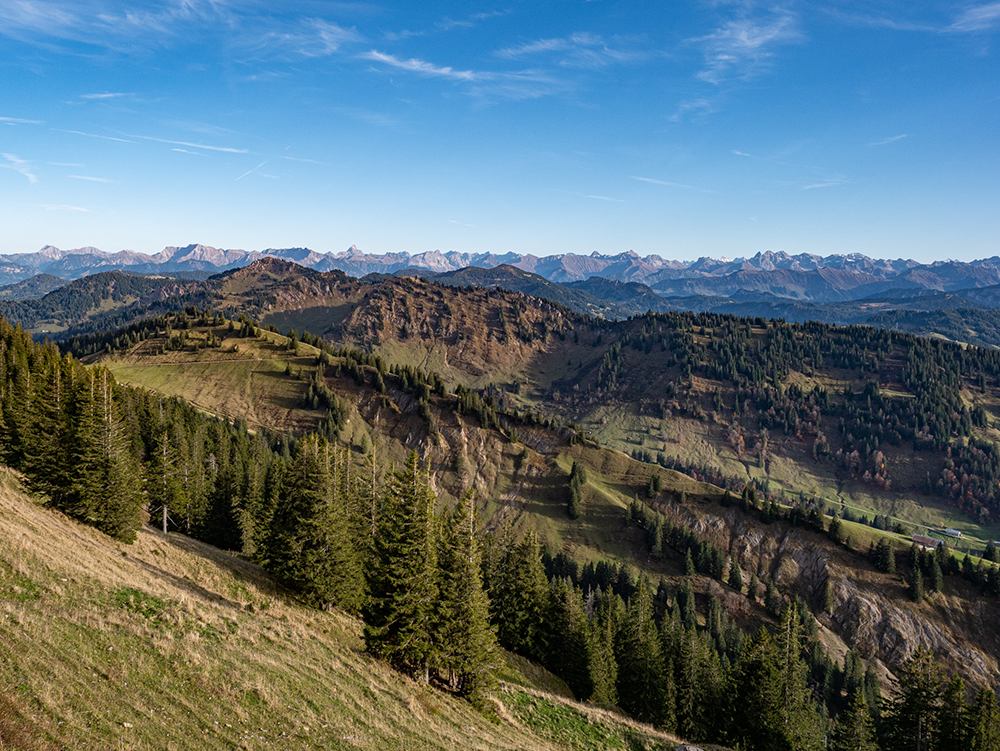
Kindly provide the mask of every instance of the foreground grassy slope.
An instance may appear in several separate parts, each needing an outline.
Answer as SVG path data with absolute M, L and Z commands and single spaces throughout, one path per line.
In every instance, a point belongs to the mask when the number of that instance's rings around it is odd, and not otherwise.
M 577 704 L 541 688 L 559 683 L 514 659 L 504 677 L 527 687 L 504 684 L 489 719 L 464 702 L 399 675 L 363 654 L 359 622 L 340 613 L 309 610 L 297 604 L 257 567 L 187 538 L 143 530 L 134 545 L 125 546 L 35 504 L 21 492 L 16 475 L 3 469 L 0 478 L 0 748 L 33 749 L 246 749 L 269 748 L 448 749 L 675 748 L 676 740 L 606 712 Z

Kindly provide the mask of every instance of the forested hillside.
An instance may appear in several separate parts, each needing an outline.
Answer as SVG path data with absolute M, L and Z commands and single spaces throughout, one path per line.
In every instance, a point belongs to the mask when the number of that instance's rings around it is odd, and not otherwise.
M 15 427 L 5 455 L 55 506 L 129 540 L 144 509 L 155 511 L 157 502 L 194 534 L 258 559 L 310 603 L 363 614 L 366 648 L 406 673 L 483 702 L 492 694 L 498 662 L 494 642 L 543 663 L 565 679 L 577 697 L 618 705 L 636 717 L 697 740 L 744 744 L 749 748 L 819 748 L 829 732 L 849 743 L 874 739 L 874 718 L 886 739 L 918 732 L 931 715 L 921 715 L 916 729 L 900 702 L 884 702 L 875 662 L 865 671 L 858 653 L 832 657 L 809 605 L 779 574 L 762 584 L 751 568 L 744 583 L 738 549 L 726 550 L 681 521 L 685 505 L 733 507 L 736 500 L 707 486 L 664 497 L 672 475 L 648 474 L 648 504 L 633 501 L 622 517 L 626 529 L 635 528 L 654 560 L 683 553 L 683 570 L 675 588 L 614 562 L 580 563 L 564 553 L 544 552 L 534 531 L 516 537 L 502 524 L 481 543 L 471 501 L 441 510 L 415 454 L 384 479 L 373 450 L 358 467 L 349 447 L 334 448 L 323 438 L 269 440 L 143 391 L 115 388 L 105 368 L 83 371 L 77 363 L 9 328 L 3 334 L 11 387 L 5 394 L 3 418 Z M 432 395 L 448 398 L 442 383 L 413 371 L 382 368 L 378 359 L 342 351 L 333 356 L 367 384 L 397 380 L 429 405 Z M 610 470 L 600 448 L 591 448 L 570 471 L 566 518 L 573 516 L 573 500 Z M 453 408 L 472 411 L 487 430 L 504 414 L 506 430 L 512 433 L 515 417 L 464 391 Z M 765 524 L 795 524 L 796 513 L 759 500 L 748 485 L 741 500 L 745 514 L 758 510 Z M 213 335 L 213 324 L 243 340 L 263 336 L 250 321 L 233 327 L 209 313 L 196 319 Z M 920 653 L 898 664 L 907 696 L 906 672 L 915 669 L 923 681 L 912 691 L 940 691 L 934 672 L 910 667 L 928 658 Z M 150 339 L 162 348 L 200 348 L 199 339 L 170 333 L 169 319 Z M 774 633 L 762 627 L 749 637 L 739 624 L 759 607 L 765 621 L 779 615 Z M 800 522 L 838 540 L 837 517 L 828 525 L 815 506 Z M 144 504 L 119 478 L 140 474 L 147 476 Z M 61 436 L 47 451 L 27 451 L 26 436 Z M 308 385 L 309 400 L 330 399 L 319 380 Z M 834 608 L 835 591 L 827 582 L 818 609 Z M 97 469 L 102 480 L 99 490 L 79 480 Z M 991 711 L 990 694 L 982 694 L 975 717 Z M 575 509 L 585 516 L 596 511 L 592 501 Z M 583 436 L 571 428 L 571 442 Z M 91 448 L 86 436 L 100 436 Z
M 496 644 L 541 663 L 564 679 L 577 697 L 610 704 L 690 739 L 759 748 L 816 748 L 831 732 L 861 742 L 874 727 L 885 749 L 916 731 L 893 686 L 933 648 L 937 667 L 979 688 L 995 680 L 1000 647 L 992 633 L 1000 588 L 995 549 L 999 456 L 993 447 L 1000 358 L 995 352 L 864 327 L 805 326 L 711 314 L 661 313 L 615 322 L 583 317 L 551 302 L 501 290 L 447 287 L 414 279 L 386 279 L 367 284 L 269 262 L 214 279 L 203 292 L 219 309 L 193 307 L 63 343 L 89 366 L 6 325 L 3 332 L 3 456 L 49 504 L 126 541 L 147 515 L 177 530 L 259 561 L 313 606 L 333 606 L 364 618 L 366 648 L 406 673 L 487 706 L 494 689 Z M 912 532 L 941 535 L 945 525 L 964 534 L 933 555 L 909 545 Z M 983 717 L 992 713 L 991 694 L 961 697 Z M 936 699 L 918 717 L 919 728 L 944 719 Z M 943 679 L 931 677 L 920 693 L 944 691 Z M 260 311 L 263 321 L 231 313 L 241 308 Z M 138 387 L 119 387 L 111 373 Z

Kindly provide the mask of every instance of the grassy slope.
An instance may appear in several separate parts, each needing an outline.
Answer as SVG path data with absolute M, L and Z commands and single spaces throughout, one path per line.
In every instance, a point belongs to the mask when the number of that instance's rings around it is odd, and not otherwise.
M 521 444 L 510 444 L 502 434 L 480 429 L 474 418 L 459 417 L 449 409 L 434 407 L 441 437 L 432 439 L 411 398 L 390 389 L 388 407 L 371 387 L 360 388 L 349 378 L 331 379 L 331 385 L 351 407 L 351 417 L 341 437 L 356 446 L 378 443 L 380 455 L 388 461 L 402 461 L 410 447 L 416 447 L 435 470 L 437 488 L 446 502 L 459 496 L 464 486 L 474 486 L 484 515 L 495 524 L 504 519 L 519 529 L 534 528 L 555 549 L 569 553 L 581 561 L 609 558 L 630 562 L 644 555 L 641 535 L 622 526 L 623 510 L 636 493 L 646 488 L 652 473 L 659 471 L 666 479 L 665 488 L 717 495 L 718 490 L 695 483 L 685 476 L 636 462 L 614 451 L 568 446 L 550 430 L 520 428 Z M 315 368 L 314 349 L 301 344 L 296 355 L 284 348 L 285 338 L 266 331 L 264 340 L 225 338 L 218 349 L 160 353 L 160 340 L 146 340 L 126 354 L 103 360 L 120 381 L 186 399 L 209 413 L 246 417 L 249 424 L 301 432 L 315 427 L 320 414 L 299 407 L 307 381 L 285 374 L 286 363 L 309 374 Z M 585 489 L 585 516 L 572 523 L 565 514 L 570 466 L 575 458 L 600 469 Z M 665 572 L 662 562 L 645 562 L 646 571 L 655 577 Z M 189 342 L 204 338 L 204 330 L 188 330 Z M 229 332 L 217 327 L 213 333 L 220 338 Z
M 508 684 L 498 693 L 493 722 L 459 700 L 399 675 L 363 654 L 359 622 L 339 613 L 309 610 L 295 603 L 255 566 L 184 537 L 143 530 L 135 544 L 128 547 L 35 504 L 21 492 L 15 473 L 0 469 L 0 705 L 0 748 L 151 749 L 283 748 L 440 749 L 659 748 L 674 748 L 673 739 L 599 710 L 574 703 L 540 688 L 559 682 L 514 658 L 505 676 L 529 687 Z
M 672 564 L 647 559 L 640 534 L 622 528 L 621 515 L 629 500 L 642 493 L 656 467 L 633 461 L 618 452 L 546 444 L 546 438 L 521 430 L 522 440 L 535 448 L 522 458 L 523 447 L 507 444 L 501 436 L 476 429 L 474 420 L 460 420 L 447 410 L 436 411 L 442 439 L 434 442 L 405 399 L 387 410 L 372 389 L 359 389 L 349 378 L 331 382 L 352 406 L 352 417 L 342 437 L 358 447 L 377 441 L 386 459 L 401 462 L 410 446 L 418 446 L 435 469 L 444 498 L 457 498 L 466 482 L 474 485 L 486 519 L 511 521 L 518 529 L 535 528 L 549 545 L 582 561 L 605 559 L 634 562 L 653 577 L 675 573 Z M 314 428 L 320 415 L 300 407 L 306 381 L 284 373 L 289 362 L 293 371 L 313 372 L 315 349 L 301 343 L 297 353 L 287 351 L 285 337 L 264 331 L 260 340 L 229 338 L 225 326 L 213 330 L 223 343 L 216 349 L 159 353 L 159 340 L 146 340 L 126 354 L 104 360 L 121 381 L 188 400 L 209 413 L 245 417 L 249 424 L 300 432 Z M 763 479 L 769 477 L 772 488 L 814 495 L 832 505 L 844 503 L 857 513 L 887 513 L 923 532 L 948 526 L 963 530 L 967 539 L 956 541 L 960 552 L 971 546 L 977 554 L 995 529 L 980 527 L 933 497 L 915 497 L 876 492 L 869 484 L 839 482 L 830 468 L 814 462 L 793 439 L 786 440 L 765 473 L 747 453 L 740 460 L 726 444 L 724 423 L 675 418 L 664 420 L 619 408 L 597 407 L 585 423 L 607 445 L 629 451 L 639 447 L 722 469 L 728 474 Z M 573 458 L 599 469 L 585 490 L 585 516 L 574 524 L 565 517 L 565 484 Z M 677 473 L 660 470 L 667 490 L 714 496 L 719 492 Z M 853 538 L 867 542 L 882 533 L 859 525 Z M 189 341 L 201 340 L 208 332 L 192 328 Z M 460 477 L 455 457 L 461 453 L 466 468 Z

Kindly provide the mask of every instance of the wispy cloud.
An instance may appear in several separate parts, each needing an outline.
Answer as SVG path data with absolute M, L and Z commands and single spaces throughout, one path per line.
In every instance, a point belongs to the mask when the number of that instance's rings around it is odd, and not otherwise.
M 414 58 L 404 60 L 392 55 L 373 50 L 361 56 L 362 58 L 379 62 L 395 68 L 423 75 L 466 81 L 475 81 L 479 75 L 470 70 L 464 71 L 456 70 L 449 66 L 438 66 L 426 61 Z
M 731 153 L 737 156 L 778 165 L 787 166 L 787 162 L 777 158 L 771 157 L 764 157 L 734 149 Z M 794 145 L 784 150 L 787 153 L 794 153 L 796 146 Z M 782 154 L 779 151 L 779 156 Z
M 699 78 L 709 83 L 718 84 L 731 79 L 745 79 L 759 72 L 775 54 L 774 49 L 778 46 L 802 42 L 804 38 L 795 16 L 781 8 L 772 10 L 767 18 L 757 18 L 748 15 L 725 23 L 709 35 L 689 40 L 702 46 L 707 66 L 697 74 Z
M 970 7 L 960 14 L 948 28 L 949 31 L 958 32 L 973 32 L 990 30 L 1000 25 L 1000 2 L 994 2 Z
M 91 100 L 101 100 L 135 96 L 131 93 L 118 92 L 112 93 L 106 92 L 104 93 L 98 93 L 84 94 L 80 95 L 80 99 Z
M 90 212 L 90 209 L 71 205 L 59 204 L 32 204 L 33 206 L 49 211 L 63 211 Z
M 43 121 L 27 119 L 7 117 L 0 117 L 0 123 L 12 124 L 29 124 L 40 125 L 44 124 Z
M 474 94 L 485 97 L 500 97 L 513 100 L 535 99 L 564 91 L 570 87 L 570 83 L 542 70 L 530 69 L 526 70 L 489 74 L 479 74 L 483 82 L 475 84 L 472 90 Z
M 913 31 L 932 32 L 939 31 L 940 27 L 932 23 L 876 14 L 866 10 L 859 12 L 849 11 L 829 5 L 817 6 L 819 11 L 843 23 L 854 26 L 877 28 L 883 28 L 898 31 Z
M 96 182 L 103 183 L 112 183 L 113 181 L 109 179 L 90 176 L 74 175 L 68 175 L 68 177 L 75 179 L 86 181 Z
M 550 189 L 554 192 L 581 197 L 589 199 L 611 202 L 624 203 L 625 200 L 601 195 L 589 194 L 585 194 L 581 192 L 558 189 Z
M 902 134 L 891 137 L 878 141 L 869 144 L 870 147 L 874 147 L 886 145 L 906 138 L 910 135 L 908 134 Z
M 26 177 L 30 183 L 38 183 L 38 178 L 32 170 L 32 166 L 30 161 L 21 159 L 14 154 L 4 153 L 1 155 L 7 160 L 8 164 L 0 164 L 0 168 L 8 169 L 19 173 Z
M 365 59 L 381 63 L 395 69 L 402 70 L 427 77 L 433 77 L 471 84 L 470 94 L 484 98 L 495 97 L 517 100 L 536 98 L 554 93 L 566 89 L 566 83 L 544 71 L 532 69 L 517 71 L 489 71 L 457 70 L 450 66 L 441 66 L 422 60 L 413 58 L 404 60 L 392 55 L 373 50 L 361 56 Z
M 312 159 L 295 157 L 287 156 L 282 156 L 281 158 L 289 161 L 312 164 L 316 165 L 325 166 L 334 166 L 329 163 L 317 160 Z
M 181 148 L 176 147 L 172 149 L 172 151 L 191 155 L 208 156 L 201 152 L 196 152 Z
M 583 68 L 597 68 L 616 63 L 627 62 L 648 57 L 644 52 L 611 47 L 600 35 L 587 32 L 578 32 L 564 38 L 547 38 L 500 49 L 495 54 L 500 57 L 508 59 L 515 59 L 523 57 L 558 53 L 557 63 L 562 67 Z
M 672 122 L 680 122 L 687 114 L 700 114 L 704 115 L 711 114 L 717 111 L 716 106 L 708 98 L 700 98 L 681 102 L 674 114 L 667 119 Z
M 236 182 L 251 174 L 255 172 L 265 165 L 266 165 L 268 160 L 264 161 L 252 169 L 244 173 L 235 179 Z M 265 175 L 265 176 L 274 178 L 276 176 L 270 175 Z
M 49 165 L 54 166 L 76 168 L 81 168 L 85 165 L 77 163 L 66 163 L 48 162 Z
M 325 57 L 338 52 L 345 45 L 364 41 L 364 37 L 355 28 L 347 28 L 320 18 L 309 18 L 300 20 L 290 27 L 267 31 L 250 45 L 257 52 L 282 50 L 288 53 L 309 58 Z
M 679 188 L 697 191 L 712 194 L 716 191 L 697 186 L 669 181 L 665 181 L 652 178 L 637 176 L 631 176 L 631 179 L 652 184 Z
M 133 144 L 136 142 L 134 141 L 117 137 L 88 133 L 74 130 L 52 129 L 55 131 L 95 138 Z
M 561 38 L 553 38 L 551 39 L 542 39 L 517 46 L 504 48 L 497 51 L 496 54 L 502 57 L 511 58 L 540 53 L 566 50 L 569 46 L 568 40 Z
M 857 26 L 888 29 L 897 31 L 947 34 L 984 32 L 1000 26 L 1000 2 L 970 4 L 963 10 L 952 17 L 950 21 L 944 20 L 939 16 L 931 18 L 911 18 L 873 13 L 866 10 L 853 12 L 829 6 L 819 8 L 822 12 L 841 22 Z M 920 4 L 900 4 L 900 10 L 915 15 L 921 11 Z
M 824 188 L 835 187 L 846 184 L 849 182 L 844 176 L 836 176 L 821 180 L 820 182 L 808 184 L 800 187 L 800 190 L 804 191 Z
M 127 134 L 129 138 L 134 138 L 178 146 L 201 149 L 219 152 L 244 154 L 250 152 L 246 149 L 241 149 L 233 147 L 215 146 L 201 144 L 182 141 L 178 141 L 139 135 Z
M 397 32 L 385 32 L 384 37 L 387 41 L 394 42 L 416 37 L 421 37 L 439 33 L 444 33 L 457 28 L 465 29 L 477 26 L 477 22 L 504 15 L 504 12 L 496 11 L 490 11 L 473 14 L 465 19 L 453 19 L 449 17 L 445 17 L 435 22 L 431 27 L 421 30 L 404 30 Z

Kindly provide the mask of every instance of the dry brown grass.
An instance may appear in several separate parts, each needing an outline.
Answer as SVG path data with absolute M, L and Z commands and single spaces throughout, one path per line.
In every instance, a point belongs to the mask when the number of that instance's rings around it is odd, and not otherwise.
M 187 538 L 143 529 L 133 545 L 123 545 L 36 504 L 24 495 L 15 472 L 0 468 L 0 749 L 218 749 L 296 748 L 427 749 L 550 749 L 568 746 L 519 722 L 505 722 L 503 710 L 492 721 L 462 701 L 393 672 L 364 654 L 358 621 L 338 612 L 321 612 L 301 607 L 256 566 Z M 525 689 L 509 688 L 497 695 L 501 704 Z M 621 717 L 601 731 L 619 738 Z M 562 712 L 589 712 L 588 708 L 560 705 Z M 584 724 L 603 722 L 590 714 Z M 534 683 L 521 675 L 519 683 Z

